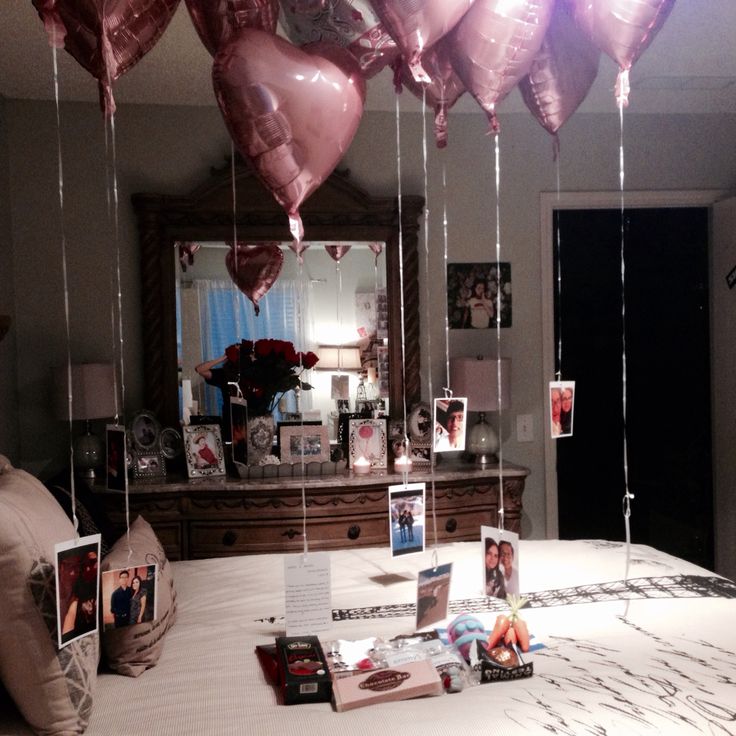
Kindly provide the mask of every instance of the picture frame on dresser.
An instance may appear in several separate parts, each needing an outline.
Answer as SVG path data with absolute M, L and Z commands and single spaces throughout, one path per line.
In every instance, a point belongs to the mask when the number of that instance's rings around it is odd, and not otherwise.
M 327 427 L 323 425 L 294 424 L 296 425 L 281 425 L 279 434 L 282 463 L 319 462 L 324 462 L 330 460 L 330 449 L 328 431 Z
M 147 478 L 162 478 L 166 476 L 166 470 L 165 459 L 161 452 L 152 452 L 148 453 L 138 452 L 135 456 L 133 474 L 136 479 Z
M 362 457 L 369 461 L 371 468 L 382 469 L 387 467 L 387 427 L 385 418 L 373 419 L 369 418 L 349 419 L 348 447 L 349 459 L 349 467 L 352 468 L 356 460 Z
M 220 426 L 216 424 L 204 424 L 202 425 L 190 425 L 183 428 L 184 432 L 185 452 L 187 463 L 187 473 L 190 478 L 224 475 L 226 474 L 223 445 Z

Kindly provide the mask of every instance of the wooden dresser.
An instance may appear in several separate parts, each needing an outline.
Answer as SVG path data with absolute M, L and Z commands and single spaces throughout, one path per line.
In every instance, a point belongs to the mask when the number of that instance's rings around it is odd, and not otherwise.
M 389 541 L 388 504 L 388 486 L 401 483 L 401 475 L 389 473 L 356 476 L 349 472 L 341 475 L 295 479 L 240 480 L 222 477 L 191 480 L 171 478 L 155 481 L 131 481 L 129 491 L 130 519 L 140 514 L 152 525 L 172 560 L 301 550 L 303 521 L 302 486 L 306 497 L 308 543 L 311 551 L 360 546 L 388 545 Z M 498 526 L 499 474 L 497 465 L 482 470 L 467 465 L 436 468 L 434 474 L 434 505 L 432 499 L 432 473 L 415 471 L 409 475 L 409 483 L 426 482 L 426 545 L 434 543 L 433 507 L 439 542 L 478 540 L 480 525 Z M 519 533 L 523 491 L 528 469 L 504 462 L 503 473 L 505 528 Z M 124 494 L 96 488 L 95 493 L 102 503 L 111 522 L 122 532 L 125 527 Z

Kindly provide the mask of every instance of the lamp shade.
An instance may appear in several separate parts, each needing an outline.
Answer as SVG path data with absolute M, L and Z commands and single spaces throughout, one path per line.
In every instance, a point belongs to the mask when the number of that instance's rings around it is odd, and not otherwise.
M 316 350 L 320 360 L 315 367 L 318 370 L 344 371 L 361 370 L 360 348 L 353 346 L 321 346 Z
M 496 359 L 479 356 L 475 357 L 459 357 L 450 359 L 450 385 L 455 396 L 468 398 L 468 409 L 474 411 L 496 411 L 509 408 L 510 398 L 511 360 L 507 358 Z M 498 366 L 500 362 L 501 372 L 501 395 L 499 400 Z
M 88 420 L 112 417 L 115 413 L 114 380 L 114 368 L 112 364 L 92 363 L 72 365 L 72 420 Z M 68 372 L 66 367 L 57 369 L 55 376 L 55 402 L 56 416 L 61 419 L 68 419 L 69 413 L 68 396 Z

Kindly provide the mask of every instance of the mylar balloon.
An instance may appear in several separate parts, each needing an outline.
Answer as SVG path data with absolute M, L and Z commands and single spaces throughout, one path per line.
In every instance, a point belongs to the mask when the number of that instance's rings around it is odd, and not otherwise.
M 431 79 L 423 67 L 421 59 L 423 53 L 453 29 L 472 5 L 475 0 L 372 0 L 373 6 L 389 32 L 396 42 L 405 58 L 412 75 L 417 82 L 430 83 Z
M 674 0 L 572 0 L 576 20 L 600 49 L 618 63 L 622 73 L 617 84 L 617 96 L 621 104 L 628 104 L 628 71 L 653 40 L 667 18 L 674 5 Z
M 320 42 L 299 49 L 280 37 L 258 30 L 240 28 L 216 55 L 213 70 L 213 84 L 220 109 L 231 136 L 241 154 L 249 160 L 260 179 L 288 214 L 290 229 L 297 245 L 302 241 L 303 231 L 299 210 L 300 205 L 331 173 L 350 145 L 360 122 L 365 98 L 365 82 L 353 57 L 344 49 Z
M 330 245 L 326 245 L 325 249 L 332 259 L 339 263 L 342 257 L 351 249 L 351 245 L 338 245 L 334 246 Z
M 311 1 L 281 0 L 282 12 L 289 39 L 297 45 L 317 41 L 327 41 L 346 48 L 356 59 L 365 78 L 372 77 L 397 57 L 400 52 L 368 0 L 315 0 Z
M 429 76 L 431 81 L 423 85 L 416 82 L 406 66 L 402 68 L 401 80 L 414 95 L 433 108 L 435 112 L 434 129 L 436 144 L 439 149 L 447 146 L 447 119 L 449 110 L 465 91 L 465 87 L 451 65 L 449 49 L 444 38 L 423 54 L 421 62 L 424 69 Z
M 467 89 L 490 116 L 495 117 L 495 107 L 528 72 L 532 62 L 540 48 L 549 23 L 554 0 L 476 0 L 448 39 L 451 50 L 452 65 Z
M 550 24 L 539 52 L 535 57 L 528 75 L 519 82 L 519 89 L 525 103 L 534 116 L 548 132 L 555 134 L 579 106 L 586 96 L 597 75 L 600 56 L 600 50 L 576 24 L 569 3 L 558 0 L 555 5 Z
M 256 28 L 272 33 L 276 33 L 279 9 L 278 0 L 184 0 L 195 28 L 202 42 L 213 57 L 218 50 L 230 37 L 235 29 L 242 27 Z
M 134 65 L 154 46 L 168 25 L 180 0 L 127 0 L 123 2 L 110 2 L 106 0 L 32 0 L 45 24 L 50 43 L 58 48 L 62 47 L 99 81 L 101 105 L 107 116 L 115 112 L 115 106 L 112 90 L 112 83 Z
M 253 245 L 239 243 L 229 249 L 226 256 L 226 267 L 231 278 L 236 285 L 252 302 L 257 316 L 260 310 L 258 302 L 271 288 L 280 274 L 283 263 L 283 254 L 277 243 Z

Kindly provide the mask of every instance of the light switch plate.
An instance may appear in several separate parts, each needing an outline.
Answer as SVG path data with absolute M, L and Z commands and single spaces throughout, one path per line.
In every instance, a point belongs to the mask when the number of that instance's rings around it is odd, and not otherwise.
M 517 442 L 532 442 L 534 439 L 533 416 L 529 414 L 522 415 L 517 415 Z

